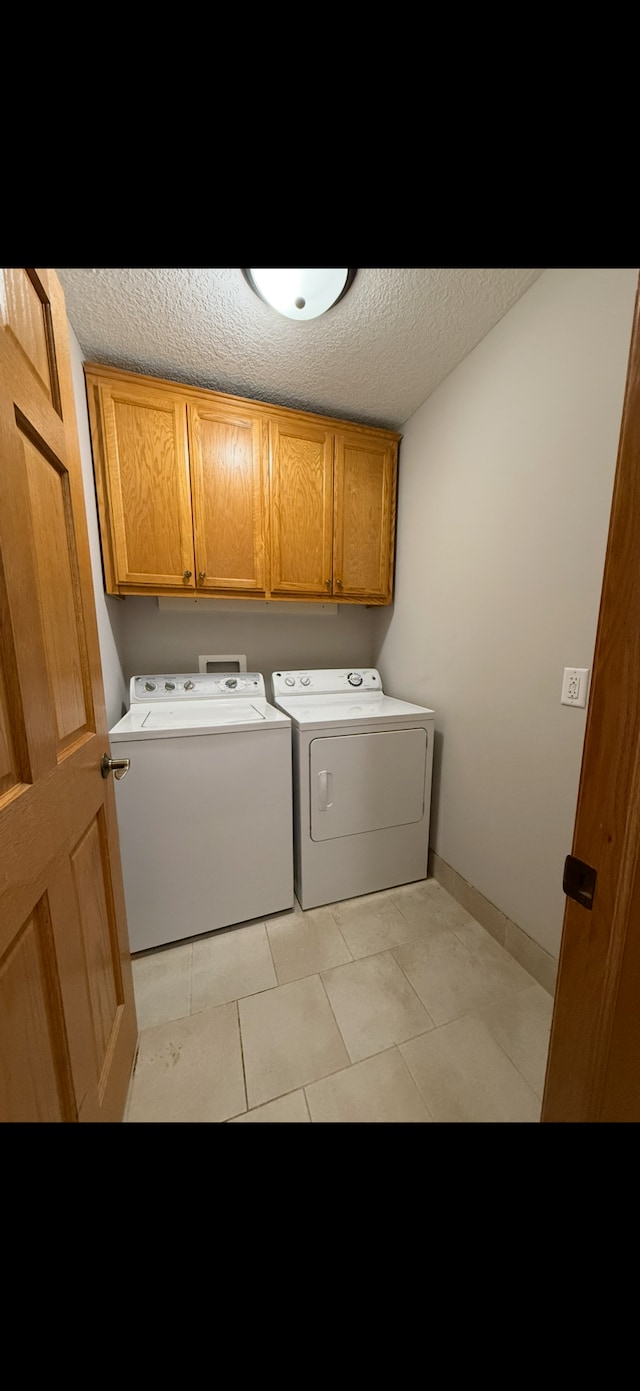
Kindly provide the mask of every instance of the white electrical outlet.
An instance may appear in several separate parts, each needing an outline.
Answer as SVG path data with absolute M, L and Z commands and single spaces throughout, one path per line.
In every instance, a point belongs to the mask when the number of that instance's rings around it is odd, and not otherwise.
M 561 698 L 562 704 L 582 707 L 586 706 L 589 669 L 564 668 Z

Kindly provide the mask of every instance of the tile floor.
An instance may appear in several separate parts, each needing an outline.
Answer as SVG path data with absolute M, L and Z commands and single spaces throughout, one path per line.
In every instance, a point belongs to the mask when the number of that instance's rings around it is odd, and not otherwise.
M 132 969 L 141 1040 L 125 1118 L 129 1122 L 538 1122 L 552 1014 L 552 998 L 433 878 L 415 884 L 305 912 L 294 911 L 135 957 Z

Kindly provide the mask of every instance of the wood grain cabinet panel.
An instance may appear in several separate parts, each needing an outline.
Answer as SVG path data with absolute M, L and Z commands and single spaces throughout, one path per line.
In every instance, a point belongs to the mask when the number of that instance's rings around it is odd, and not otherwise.
M 115 594 L 181 594 L 357 604 L 389 604 L 392 598 L 398 434 L 273 405 L 85 363 L 106 590 Z
M 147 586 L 154 591 L 171 585 L 193 590 L 195 586 L 192 518 L 187 443 L 186 403 L 184 399 L 126 383 L 101 385 L 98 392 L 103 425 L 106 478 L 112 522 L 112 540 L 117 584 Z
M 207 400 L 189 404 L 189 440 L 197 589 L 253 590 L 265 594 L 264 492 L 263 469 L 263 422 L 259 414 L 221 406 Z
M 396 459 L 394 446 L 374 435 L 338 433 L 336 439 L 334 494 L 334 591 L 338 596 L 389 601 L 391 597 L 393 550 L 392 520 L 395 514 Z
M 271 421 L 269 426 L 270 448 L 272 572 L 271 585 L 274 593 L 327 597 L 332 588 L 332 490 L 333 433 L 299 418 L 291 422 Z

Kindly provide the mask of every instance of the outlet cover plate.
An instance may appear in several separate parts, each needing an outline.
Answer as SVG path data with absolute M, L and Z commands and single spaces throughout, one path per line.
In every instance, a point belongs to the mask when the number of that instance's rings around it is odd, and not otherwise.
M 586 707 L 589 669 L 565 668 L 563 677 L 561 697 L 561 704 L 582 707 Z

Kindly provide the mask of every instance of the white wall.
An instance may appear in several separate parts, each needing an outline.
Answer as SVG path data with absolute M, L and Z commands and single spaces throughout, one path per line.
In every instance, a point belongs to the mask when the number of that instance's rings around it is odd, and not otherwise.
M 96 500 L 82 354 L 76 335 L 69 323 L 69 338 L 72 373 L 86 509 L 92 571 L 108 725 L 109 729 L 120 717 L 127 694 L 119 650 L 122 639 L 122 611 L 124 607 L 120 600 L 105 595 L 103 577 Z
M 315 614 L 300 616 L 288 612 L 283 616 L 266 611 L 258 612 L 222 613 L 190 608 L 183 613 L 161 610 L 153 598 L 129 597 L 124 602 L 123 641 L 121 648 L 126 678 L 136 674 L 169 671 L 198 671 L 198 655 L 213 653 L 242 653 L 246 655 L 248 669 L 262 672 L 267 682 L 272 672 L 281 668 L 339 666 L 344 664 L 371 665 L 373 650 L 373 610 L 339 605 L 337 615 Z
M 635 269 L 548 270 L 404 426 L 400 453 L 396 591 L 394 608 L 374 615 L 374 658 L 389 693 L 434 707 L 437 721 L 431 844 L 438 854 L 547 951 L 558 954 L 563 915 L 562 870 L 572 839 L 586 712 L 559 704 L 563 667 L 592 665 L 637 275 Z

